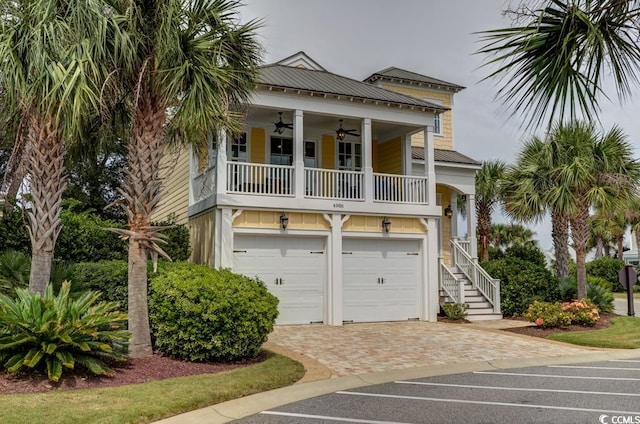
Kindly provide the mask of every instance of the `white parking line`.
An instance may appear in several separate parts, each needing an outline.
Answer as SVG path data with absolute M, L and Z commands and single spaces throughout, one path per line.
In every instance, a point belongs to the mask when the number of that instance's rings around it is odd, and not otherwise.
M 550 365 L 549 368 L 560 368 L 583 369 L 587 369 L 610 370 L 615 370 L 636 371 L 640 371 L 640 368 L 635 368 L 631 367 L 627 368 L 623 367 L 612 367 L 590 366 L 582 366 L 560 365 Z
M 550 375 L 542 374 L 513 373 L 505 372 L 500 372 L 481 371 L 477 372 L 473 374 L 499 375 L 512 376 L 537 377 L 552 378 L 577 379 L 598 380 L 630 381 L 640 381 L 640 378 L 611 377 L 597 377 L 575 376 Z
M 440 398 L 434 398 L 414 396 L 409 396 L 367 393 L 339 391 L 336 394 L 372 397 L 376 397 L 396 399 L 419 400 L 448 403 L 458 403 L 512 407 L 545 409 L 570 411 L 608 413 L 618 415 L 640 415 L 640 411 L 619 411 L 599 409 L 579 408 L 546 405 L 524 404 L 500 402 L 482 401 Z
M 412 424 L 410 423 L 395 422 L 385 421 L 380 421 L 366 420 L 351 418 L 347 418 L 328 416 L 315 415 L 294 413 L 281 412 L 275 411 L 264 411 L 260 414 L 283 416 L 301 418 L 319 419 L 326 420 L 331 420 L 335 421 L 355 423 L 366 424 Z
M 400 384 L 432 386 L 453 387 L 462 388 L 485 389 L 495 390 L 514 391 L 545 392 L 561 393 L 582 394 L 602 395 L 619 396 L 625 396 L 640 397 L 640 393 L 630 393 L 608 392 L 583 391 L 575 390 L 544 389 L 524 388 L 514 388 L 494 386 L 470 385 L 435 383 L 422 382 L 402 381 L 395 381 L 394 383 Z
M 609 362 L 618 362 L 635 363 L 640 363 L 640 360 L 609 360 Z

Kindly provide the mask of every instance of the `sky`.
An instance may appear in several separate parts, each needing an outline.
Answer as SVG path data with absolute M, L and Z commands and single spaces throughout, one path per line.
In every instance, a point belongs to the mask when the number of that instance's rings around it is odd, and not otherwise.
M 496 86 L 493 80 L 481 81 L 490 71 L 480 66 L 487 58 L 475 53 L 482 45 L 478 31 L 507 27 L 512 23 L 502 12 L 512 4 L 507 0 L 245 0 L 240 11 L 242 20 L 262 19 L 262 27 L 259 31 L 259 38 L 265 50 L 264 63 L 272 63 L 302 50 L 330 72 L 361 80 L 380 70 L 393 66 L 465 86 L 464 90 L 455 95 L 453 109 L 454 149 L 480 161 L 500 159 L 508 163 L 513 162 L 523 144 L 537 129 L 524 133 L 518 119 L 511 118 L 500 101 L 495 100 Z M 632 98 L 621 105 L 612 86 L 608 84 L 603 88 L 612 100 L 602 99 L 600 121 L 605 130 L 616 124 L 626 131 L 638 157 L 640 148 L 640 90 L 636 89 Z M 549 249 L 551 245 L 549 221 L 545 221 L 533 227 L 542 248 Z M 495 217 L 496 222 L 507 222 L 499 213 Z

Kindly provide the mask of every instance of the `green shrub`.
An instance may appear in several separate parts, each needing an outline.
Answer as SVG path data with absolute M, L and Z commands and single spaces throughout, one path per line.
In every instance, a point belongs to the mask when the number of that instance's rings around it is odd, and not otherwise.
M 56 261 L 67 262 L 93 262 L 104 260 L 126 259 L 126 244 L 119 235 L 106 229 L 122 227 L 119 223 L 100 219 L 96 214 L 92 214 L 86 211 L 78 213 L 72 210 L 73 205 L 61 213 L 62 228 L 56 243 L 55 254 Z
M 193 361 L 229 361 L 255 356 L 271 331 L 277 315 L 277 298 L 268 292 L 265 286 L 261 282 L 224 270 L 214 270 L 209 267 L 184 263 L 164 263 L 157 274 L 151 276 L 149 303 L 151 327 L 157 350 L 170 356 Z
M 116 302 L 120 305 L 120 310 L 127 312 L 128 271 L 127 262 L 123 260 L 116 260 L 112 261 L 88 262 L 73 264 L 74 281 L 73 282 L 74 290 L 89 290 L 102 292 L 102 297 L 105 301 Z
M 624 290 L 618 281 L 618 274 L 620 269 L 624 267 L 624 262 L 618 259 L 606 256 L 592 261 L 586 264 L 586 271 L 588 276 L 598 277 L 606 280 L 609 284 L 609 289 L 612 291 L 622 291 Z
M 190 244 L 190 238 L 189 231 L 186 225 L 182 224 L 174 224 L 171 219 L 168 221 L 153 223 L 154 226 L 170 226 L 161 232 L 164 242 L 159 244 L 162 249 L 166 252 L 173 261 L 185 261 L 189 259 L 191 253 Z
M 536 324 L 537 326 L 545 328 L 554 328 L 569 325 L 571 322 L 571 317 L 569 312 L 563 311 L 562 306 L 559 302 L 548 302 L 534 301 L 523 315 L 524 318 Z
M 558 284 L 557 278 L 546 268 L 524 260 L 512 257 L 506 257 L 502 259 L 483 263 L 482 267 L 494 278 L 500 279 L 501 305 L 502 311 L 505 316 L 518 316 L 523 314 L 534 301 L 555 301 L 559 299 Z
M 0 360 L 7 372 L 30 371 L 46 372 L 51 381 L 57 382 L 65 370 L 74 370 L 77 365 L 93 374 L 100 375 L 110 375 L 112 371 L 108 363 L 115 361 L 124 361 L 127 355 L 129 334 L 123 329 L 127 319 L 126 314 L 118 312 L 116 303 L 98 302 L 99 293 L 87 292 L 75 300 L 69 296 L 70 284 L 66 281 L 62 286 L 58 295 L 54 295 L 52 286 L 48 285 L 44 296 L 30 293 L 25 289 L 16 289 L 17 299 L 15 300 L 0 294 Z
M 614 297 L 611 291 L 609 282 L 601 278 L 587 275 L 587 298 L 592 302 L 603 312 L 612 312 L 614 308 Z M 570 276 L 559 282 L 560 300 L 567 302 L 574 301 L 577 297 L 577 280 L 575 276 Z
M 533 263 L 541 267 L 547 267 L 547 262 L 546 258 L 544 254 L 536 245 L 531 243 L 525 244 L 516 244 L 507 248 L 504 254 L 505 257 L 513 257 L 529 262 Z
M 26 254 L 30 254 L 31 248 L 30 239 L 27 230 L 27 219 L 22 209 L 17 207 L 11 212 L 4 212 L 2 217 L 0 217 L 0 251 L 13 250 L 21 252 Z
M 546 328 L 553 328 L 570 325 L 571 324 L 587 326 L 593 326 L 599 319 L 599 312 L 596 306 L 587 300 L 565 302 L 564 303 L 556 302 L 544 302 L 536 301 L 531 304 L 523 317 L 541 327 Z
M 452 303 L 450 304 L 442 304 L 441 306 L 443 311 L 447 318 L 454 320 L 461 320 L 466 318 L 468 314 L 467 310 L 469 309 L 469 305 L 465 303 L 466 304 L 458 303 Z

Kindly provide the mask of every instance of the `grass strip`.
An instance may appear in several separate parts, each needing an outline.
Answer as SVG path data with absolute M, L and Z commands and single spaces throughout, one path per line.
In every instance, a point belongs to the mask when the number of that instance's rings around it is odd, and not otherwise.
M 269 352 L 266 360 L 261 363 L 223 373 L 181 377 L 124 386 L 100 389 L 77 390 L 32 394 L 6 395 L 0 396 L 1 411 L 0 416 L 0 423 L 23 423 L 38 424 L 67 423 L 71 424 L 100 423 L 146 423 L 203 407 L 292 384 L 304 375 L 304 369 L 301 364 L 286 357 Z
M 547 338 L 578 345 L 605 348 L 630 349 L 640 348 L 640 318 L 636 317 L 620 316 L 612 319 L 612 325 L 606 329 L 586 331 L 576 331 L 572 332 L 552 334 Z

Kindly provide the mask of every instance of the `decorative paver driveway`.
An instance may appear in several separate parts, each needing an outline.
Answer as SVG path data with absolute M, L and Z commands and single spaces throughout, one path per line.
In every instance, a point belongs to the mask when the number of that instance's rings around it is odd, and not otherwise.
M 593 352 L 593 349 L 582 348 L 536 338 L 517 335 L 495 330 L 501 323 L 461 324 L 450 324 L 430 322 L 394 322 L 389 323 L 353 324 L 341 326 L 308 325 L 300 326 L 277 326 L 269 337 L 269 341 L 314 359 L 329 368 L 334 376 L 340 376 L 431 365 L 519 358 L 549 357 Z

